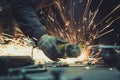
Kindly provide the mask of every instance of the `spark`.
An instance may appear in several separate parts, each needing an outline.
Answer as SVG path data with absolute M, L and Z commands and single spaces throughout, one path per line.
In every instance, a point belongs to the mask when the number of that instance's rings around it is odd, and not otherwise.
M 116 20 L 120 19 L 120 17 L 119 17 L 115 19 L 110 22 L 109 25 L 108 24 L 105 28 L 104 26 L 102 30 L 100 30 L 100 34 L 102 32 L 112 25 Z
M 101 37 L 115 30 L 113 29 L 110 30 L 102 34 L 97 37 L 96 38 L 96 39 Z
M 48 33 L 52 35 L 56 35 L 54 36 L 62 38 L 71 43 L 75 43 L 82 42 L 82 41 L 92 43 L 93 41 L 98 39 L 116 30 L 110 28 L 114 22 L 116 22 L 119 18 L 120 20 L 120 16 L 117 16 L 117 18 L 115 18 L 112 16 L 119 8 L 120 10 L 120 4 L 114 7 L 113 8 L 107 15 L 104 15 L 106 16 L 99 21 L 100 22 L 95 23 L 95 20 L 98 15 L 98 14 L 101 10 L 101 6 L 104 2 L 104 0 L 100 0 L 94 11 L 90 10 L 90 9 L 92 5 L 93 0 L 87 0 L 87 1 L 84 8 L 84 12 L 83 12 L 81 20 L 79 19 L 77 22 L 75 19 L 76 15 L 75 14 L 75 7 L 77 4 L 76 5 L 75 0 L 72 0 L 66 1 L 66 4 L 64 4 L 64 0 L 56 0 L 56 7 L 57 9 L 60 13 L 62 19 L 65 24 L 61 24 L 56 15 L 52 11 L 52 9 L 49 10 L 49 14 L 47 16 L 46 14 L 48 24 L 47 27 Z M 79 0 L 79 4 L 82 4 L 80 3 L 84 0 Z
M 110 71 L 114 70 L 112 69 L 114 68 L 110 68 Z
M 4 8 L 0 7 L 0 11 L 3 11 L 3 9 Z
M 101 5 L 103 4 L 104 0 L 101 0 L 94 11 L 90 10 L 90 8 L 92 5 L 93 0 L 87 0 L 86 6 L 84 8 L 84 12 L 83 12 L 81 20 L 79 19 L 77 22 L 75 19 L 76 15 L 75 14 L 75 6 L 78 4 L 74 2 L 76 1 L 74 0 L 67 0 L 66 4 L 64 4 L 64 0 L 56 0 L 56 8 L 60 14 L 58 15 L 60 15 L 62 19 L 64 24 L 61 24 L 62 21 L 58 20 L 58 16 L 52 11 L 52 8 L 49 8 L 49 11 L 47 15 L 41 8 L 41 10 L 40 14 L 43 14 L 46 18 L 47 22 L 47 26 L 46 28 L 49 34 L 58 37 L 62 38 L 71 43 L 79 43 L 80 41 L 81 51 L 81 55 L 76 58 L 68 58 L 65 60 L 63 60 L 64 62 L 67 61 L 67 63 L 73 63 L 76 61 L 84 61 L 88 60 L 90 51 L 88 50 L 90 50 L 88 46 L 95 40 L 100 38 L 114 31 L 116 30 L 114 29 L 109 29 L 113 23 L 120 19 L 120 16 L 117 16 L 117 18 L 115 18 L 111 15 L 114 14 L 119 8 L 120 10 L 120 4 L 116 6 L 103 18 L 97 23 L 95 23 L 95 20 L 98 15 L 98 14 L 100 10 Z M 14 43 L 15 44 L 4 45 L 0 45 L 0 55 L 7 55 L 4 53 L 8 53 L 8 55 L 26 55 L 33 56 L 34 60 L 35 58 L 37 63 L 38 61 L 42 62 L 51 61 L 49 58 L 44 55 L 42 51 L 37 49 L 37 48 L 33 50 L 34 55 L 31 55 L 31 51 L 33 47 L 31 46 L 27 46 L 25 43 L 23 47 L 23 43 L 17 42 L 20 40 L 16 41 L 12 40 Z M 83 0 L 79 0 L 79 4 L 81 4 Z M 120 37 L 120 34 L 116 34 L 116 37 Z M 86 69 L 90 70 L 90 67 L 86 67 Z M 98 60 L 102 58 L 100 58 L 95 61 L 95 62 L 100 61 Z M 2 11 L 2 9 L 0 6 L 0 11 Z M 120 51 L 115 50 L 119 53 L 120 53 Z M 94 55 L 91 57 L 95 56 L 96 57 L 98 55 Z M 116 42 L 116 46 L 118 43 L 119 42 Z M 12 36 L 6 35 L 7 36 L 11 37 Z M 112 70 L 112 68 L 109 69 Z M 22 53 L 24 54 L 21 54 Z
M 102 19 L 97 25 L 101 24 L 102 22 L 112 14 L 118 9 L 120 8 L 120 4 L 112 10 L 107 16 L 104 16 L 106 17 Z
M 91 25 L 92 25 L 94 20 L 96 16 L 99 11 L 99 8 L 103 1 L 104 0 L 101 0 L 98 6 L 97 5 L 97 9 L 93 15 L 92 20 L 91 18 L 90 22 L 88 26 L 88 30 L 89 29 Z
M 106 19 L 106 23 L 108 23 L 112 18 L 111 16 L 107 21 Z
M 88 66 L 86 67 L 84 68 L 88 70 L 91 68 Z
M 87 20 L 86 16 L 89 10 L 90 5 L 92 1 L 93 0 L 88 0 L 87 3 L 87 5 L 84 12 L 83 17 L 83 22 Z

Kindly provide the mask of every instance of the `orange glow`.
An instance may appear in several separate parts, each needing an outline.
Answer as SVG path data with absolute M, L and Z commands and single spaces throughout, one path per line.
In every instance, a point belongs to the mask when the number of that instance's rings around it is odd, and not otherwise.
M 79 55 L 79 60 L 82 61 L 87 61 L 90 53 L 90 50 L 88 46 L 85 46 L 85 47 L 82 52 L 81 55 L 80 57 Z
M 42 64 L 46 62 L 53 62 L 41 51 L 43 50 L 41 50 L 37 47 L 33 49 L 33 46 L 29 45 L 27 44 L 29 43 L 22 42 L 21 38 L 19 39 L 20 38 L 16 39 L 11 39 L 11 42 L 10 43 L 5 45 L 1 44 L 0 45 L 0 56 L 29 56 L 33 57 L 33 60 L 34 58 L 36 65 L 38 63 L 42 63 Z M 84 47 L 81 48 L 81 55 L 76 58 L 69 58 L 65 59 L 61 59 L 60 58 L 61 62 L 71 63 L 75 63 L 77 61 L 82 61 L 83 62 L 88 60 L 89 54 L 89 47 L 84 43 L 80 45 Z
M 86 44 L 81 52 L 81 55 L 76 58 L 71 58 L 61 59 L 60 58 L 61 62 L 65 62 L 69 64 L 72 63 L 76 63 L 74 62 L 79 61 L 84 62 L 88 60 L 90 54 L 90 50 L 88 46 Z
M 65 24 L 66 27 L 67 25 L 67 28 L 70 24 L 70 22 L 68 20 Z

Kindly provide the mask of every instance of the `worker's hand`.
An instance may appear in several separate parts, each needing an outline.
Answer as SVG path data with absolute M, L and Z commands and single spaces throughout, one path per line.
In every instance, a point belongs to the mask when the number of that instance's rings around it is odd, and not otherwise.
M 57 38 L 53 36 L 51 36 L 44 34 L 46 35 L 43 35 L 40 39 L 38 43 L 39 48 L 42 49 L 46 56 L 50 58 L 50 59 L 55 61 L 59 59 L 57 58 L 62 58 L 62 55 L 59 49 L 58 48 L 57 44 L 61 43 L 65 43 L 65 41 L 61 39 Z

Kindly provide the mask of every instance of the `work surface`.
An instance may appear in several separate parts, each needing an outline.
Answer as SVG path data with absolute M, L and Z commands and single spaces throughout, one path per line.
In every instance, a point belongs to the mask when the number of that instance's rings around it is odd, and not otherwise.
M 54 72 L 55 73 L 56 71 L 59 72 L 58 75 L 61 71 L 61 75 L 60 79 L 61 78 L 60 80 L 120 80 L 120 72 L 114 68 L 108 68 L 97 66 L 98 67 L 94 66 L 88 66 L 90 67 L 86 66 L 88 67 L 49 67 L 47 72 L 39 73 L 25 75 L 30 79 L 35 80 L 39 79 L 40 80 L 54 80 L 53 78 L 53 74 L 50 74 Z M 55 75 L 54 76 L 55 78 Z M 79 79 L 76 79 L 77 78 Z
M 47 67 L 47 71 L 38 73 L 35 73 L 25 74 L 26 79 L 24 79 L 25 80 L 120 80 L 120 72 L 114 68 L 108 68 L 101 66 L 84 66 L 80 67 Z M 2 76 L 0 79 L 0 80 L 4 80 Z M 14 79 L 17 80 L 23 80 L 23 79 Z M 57 73 L 58 75 L 58 76 L 56 75 Z M 60 75 L 61 73 L 61 77 Z M 10 77 L 12 77 L 11 75 Z

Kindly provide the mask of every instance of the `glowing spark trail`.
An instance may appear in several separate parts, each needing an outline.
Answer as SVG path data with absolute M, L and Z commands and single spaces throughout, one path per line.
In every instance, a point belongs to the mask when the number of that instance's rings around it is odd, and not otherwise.
M 95 21 L 97 16 L 99 16 L 98 14 L 102 9 L 101 10 L 102 5 L 104 2 L 104 0 L 100 0 L 97 5 L 93 12 L 93 10 L 91 10 L 92 4 L 95 1 L 93 0 L 87 0 L 84 8 L 83 13 L 81 11 L 82 15 L 82 17 L 81 19 L 78 17 L 78 20 L 74 19 L 77 17 L 75 14 L 75 11 L 76 5 L 82 4 L 83 0 L 80 0 L 79 3 L 76 3 L 77 0 L 56 0 L 56 8 L 60 13 L 62 20 L 61 19 L 59 20 L 58 16 L 52 11 L 52 7 L 51 9 L 50 7 L 49 14 L 45 15 L 47 18 L 48 25 L 47 27 L 48 33 L 57 37 L 60 37 L 71 43 L 76 43 L 80 42 L 80 43 L 84 42 L 88 43 L 87 42 L 91 44 L 92 42 L 93 44 L 95 39 L 96 40 L 116 30 L 112 28 L 110 28 L 113 23 L 120 19 L 120 16 L 114 17 L 113 16 L 114 13 L 120 9 L 120 4 L 119 4 L 114 7 L 112 7 L 112 10 L 104 17 L 97 22 Z M 64 24 L 60 23 L 63 21 Z M 84 45 L 86 45 L 85 43 Z
M 98 14 L 102 12 L 102 8 L 105 0 L 60 0 L 55 0 L 55 6 L 50 7 L 46 9 L 49 12 L 45 12 L 44 8 L 40 10 L 40 15 L 42 12 L 42 14 L 45 18 L 47 26 L 46 29 L 48 33 L 49 34 L 58 37 L 62 38 L 71 43 L 77 44 L 79 45 L 80 43 L 80 47 L 81 51 L 80 50 L 81 55 L 76 58 L 67 58 L 67 63 L 71 63 L 79 60 L 80 61 L 87 61 L 90 55 L 90 50 L 89 48 L 90 46 L 95 44 L 95 40 L 96 40 L 98 45 L 101 43 L 98 43 L 99 39 L 100 39 L 104 36 L 111 33 L 112 31 L 114 33 L 119 27 L 120 29 L 120 25 L 115 25 L 113 26 L 114 23 L 118 22 L 118 19 L 120 22 L 120 3 L 113 7 L 109 7 L 112 9 L 110 11 L 102 17 Z M 6 52 L 9 56 L 14 55 L 24 55 L 31 56 L 31 52 L 34 59 L 35 58 L 37 63 L 39 63 L 38 61 L 42 62 L 51 61 L 49 58 L 44 55 L 42 51 L 37 48 L 36 47 L 33 51 L 33 46 L 27 45 L 27 43 L 23 42 L 22 38 L 21 38 L 17 40 L 12 37 L 11 41 L 9 45 L 4 45 L 0 44 L 0 55 L 4 56 Z M 95 62 L 99 61 L 101 58 L 100 56 L 99 58 L 96 56 L 100 54 L 100 51 L 99 54 L 93 55 L 91 56 L 96 60 Z M 118 38 L 120 37 L 120 36 L 119 32 L 114 35 Z M 115 45 L 119 45 L 120 41 L 116 42 L 115 41 Z M 0 36 L 0 40 L 1 42 L 5 40 L 1 38 L 1 34 Z M 94 5 L 94 1 L 98 4 L 96 5 Z M 2 10 L 1 6 L 0 8 L 0 12 Z M 113 15 L 117 13 L 117 15 L 113 16 Z M 118 50 L 119 51 L 115 50 L 120 53 L 120 51 Z M 85 69 L 89 69 L 88 67 Z M 94 9 L 92 9 L 93 7 L 94 6 Z M 100 18 L 100 19 L 97 18 L 101 17 Z M 65 62 L 64 59 L 63 61 Z M 85 3 L 83 2 L 85 1 Z M 107 3 L 106 5 L 108 5 Z M 77 8 L 81 8 L 79 9 Z M 81 9 L 82 8 L 82 11 Z M 81 13 L 78 13 L 79 12 Z M 81 15 L 78 15 L 79 14 Z M 21 54 L 22 53 L 24 54 Z M 97 58 L 99 59 L 96 59 Z
M 120 4 L 112 10 L 107 16 L 100 21 L 97 25 L 101 24 L 101 22 L 102 22 L 112 14 L 118 9 L 120 8 Z

